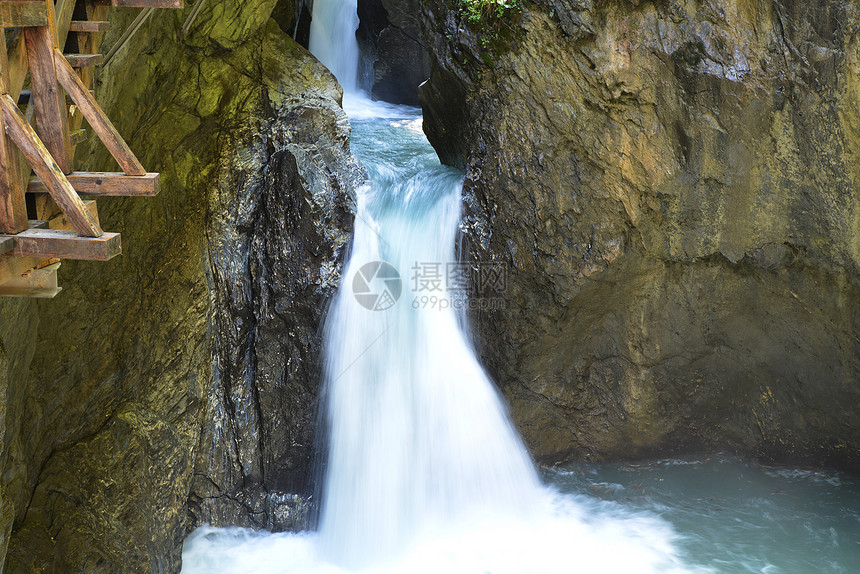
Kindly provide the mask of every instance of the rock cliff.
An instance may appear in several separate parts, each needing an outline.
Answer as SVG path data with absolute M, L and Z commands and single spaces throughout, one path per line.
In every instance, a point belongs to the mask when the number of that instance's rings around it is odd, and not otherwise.
M 5 557 L 5 572 L 177 572 L 183 536 L 200 522 L 286 529 L 301 525 L 306 517 L 320 341 L 319 327 L 326 300 L 338 283 L 344 249 L 351 230 L 355 185 L 365 177 L 349 152 L 349 125 L 338 103 L 342 93 L 333 77 L 280 29 L 290 27 L 279 5 L 279 21 L 270 18 L 277 2 L 209 0 L 185 37 L 178 33 L 189 11 L 159 10 L 101 72 L 97 97 L 145 166 L 162 174 L 162 191 L 156 198 L 107 198 L 98 201 L 104 229 L 122 232 L 124 255 L 107 263 L 64 262 L 59 274 L 64 290 L 54 301 L 0 301 L 0 427 L 3 485 L 0 518 L 0 565 Z M 95 137 L 77 151 L 82 169 L 112 170 L 116 167 Z M 137 12 L 117 10 L 105 47 L 107 51 Z
M 860 428 L 854 414 L 860 402 L 860 189 L 860 11 L 856 2 L 781 0 L 668 0 L 654 1 L 542 0 L 475 23 L 444 0 L 427 0 L 423 14 L 433 56 L 431 81 L 421 90 L 427 136 L 445 162 L 466 170 L 464 232 L 471 260 L 501 262 L 509 269 L 503 310 L 476 312 L 472 320 L 483 359 L 507 396 L 518 425 L 536 458 L 549 463 L 573 457 L 630 457 L 720 448 L 778 460 L 860 469 Z
M 358 0 L 358 11 L 360 23 L 357 35 L 361 49 L 365 55 L 366 81 L 374 98 L 390 102 L 415 106 L 419 105 L 417 89 L 419 85 L 429 78 L 430 70 L 430 58 L 427 49 L 427 40 L 422 30 L 420 16 L 420 2 L 416 0 Z

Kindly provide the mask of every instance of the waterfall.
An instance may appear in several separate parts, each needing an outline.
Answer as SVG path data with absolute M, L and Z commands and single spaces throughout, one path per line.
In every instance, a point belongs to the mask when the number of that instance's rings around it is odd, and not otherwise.
M 527 454 L 507 417 L 502 403 L 460 329 L 445 271 L 457 267 L 454 250 L 460 215 L 460 173 L 438 166 L 418 169 L 406 162 L 406 167 L 381 162 L 369 167 L 373 183 L 360 194 L 352 255 L 345 271 L 345 279 L 328 319 L 325 336 L 329 451 L 319 535 L 328 555 L 344 565 L 361 566 L 391 555 L 425 529 L 446 525 L 466 515 L 528 514 L 538 500 L 539 482 Z M 372 276 L 374 261 L 391 264 L 392 274 L 373 278 L 372 291 L 385 294 L 388 284 L 400 282 L 401 297 L 388 308 L 378 309 L 358 297 L 354 278 L 369 268 Z M 379 146 L 385 154 L 385 143 L 404 139 L 386 131 L 375 139 L 367 151 Z M 420 297 L 437 296 L 438 305 L 422 305 Z
M 358 90 L 358 73 L 359 49 L 355 35 L 359 22 L 357 14 L 357 0 L 315 0 L 313 4 L 309 46 L 310 52 L 315 56 L 335 75 L 345 92 L 351 93 Z
M 455 248 L 460 218 L 462 173 L 442 165 L 422 133 L 420 110 L 368 101 L 354 87 L 357 58 L 355 3 L 315 0 L 311 41 L 312 51 L 335 72 L 345 88 L 344 104 L 352 125 L 352 150 L 369 171 L 369 184 L 358 191 L 353 244 L 337 296 L 331 305 L 324 329 L 323 418 L 327 443 L 318 532 L 269 534 L 238 529 L 199 528 L 185 541 L 183 573 L 398 574 L 408 573 L 447 574 L 565 574 L 571 571 L 662 574 L 685 571 L 674 552 L 671 526 L 651 516 L 619 516 L 618 509 L 580 501 L 543 486 L 495 388 L 480 365 L 462 328 L 462 306 L 483 301 L 468 297 L 475 270 L 456 261 Z

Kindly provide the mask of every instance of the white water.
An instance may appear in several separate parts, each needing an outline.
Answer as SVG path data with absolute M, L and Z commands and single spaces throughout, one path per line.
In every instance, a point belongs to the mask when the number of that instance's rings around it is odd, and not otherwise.
M 326 324 L 325 412 L 329 441 L 319 532 L 296 534 L 267 534 L 238 529 L 199 528 L 186 540 L 183 573 L 338 573 L 342 572 L 502 574 L 589 572 L 660 573 L 685 571 L 673 547 L 673 529 L 658 517 L 608 504 L 597 511 L 571 496 L 564 497 L 542 486 L 494 388 L 478 362 L 451 306 L 462 299 L 447 291 L 447 266 L 454 264 L 460 209 L 461 174 L 441 165 L 421 132 L 419 110 L 370 102 L 354 90 L 358 53 L 354 48 L 355 2 L 315 1 L 311 49 L 335 74 L 347 90 L 346 106 L 353 123 L 353 152 L 366 164 L 372 180 L 359 194 L 352 253 Z M 400 290 L 393 275 L 379 276 L 366 263 L 387 262 L 400 274 Z M 441 271 L 438 283 L 419 285 L 427 273 L 414 271 L 418 265 Z M 391 298 L 377 300 L 374 294 L 386 292 Z
M 359 49 L 355 34 L 359 24 L 357 13 L 357 0 L 314 0 L 310 33 L 309 50 L 315 56 L 335 75 L 346 93 L 358 90 L 358 69 Z

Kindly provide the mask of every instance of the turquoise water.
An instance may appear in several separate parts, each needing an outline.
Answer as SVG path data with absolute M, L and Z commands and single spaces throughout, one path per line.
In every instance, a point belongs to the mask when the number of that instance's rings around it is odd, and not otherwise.
M 446 263 L 453 259 L 459 215 L 461 174 L 441 165 L 422 133 L 419 110 L 372 103 L 352 95 L 345 100 L 353 127 L 353 152 L 367 167 L 372 184 L 360 191 L 352 253 L 326 328 L 326 377 L 331 402 L 327 416 L 331 440 L 320 531 L 276 534 L 233 528 L 199 527 L 186 541 L 183 554 L 183 574 L 342 574 L 353 572 L 388 574 L 516 574 L 716 572 L 781 574 L 860 573 L 860 479 L 843 474 L 768 467 L 729 457 L 694 458 L 619 464 L 577 464 L 536 473 L 506 417 L 505 409 L 471 350 L 453 306 L 453 294 L 441 290 L 431 306 L 409 279 L 415 261 Z M 367 308 L 355 298 L 353 278 L 366 263 L 379 260 L 389 261 L 402 277 L 402 289 L 376 311 Z M 392 279 L 367 278 L 373 287 L 385 289 Z
M 763 465 L 726 456 L 713 456 L 621 464 L 579 464 L 543 472 L 544 480 L 598 512 L 613 508 L 620 514 L 639 512 L 653 513 L 670 523 L 679 536 L 675 541 L 686 563 L 700 565 L 721 573 L 807 574 L 812 573 L 860 573 L 860 481 L 858 477 L 832 471 L 813 471 Z

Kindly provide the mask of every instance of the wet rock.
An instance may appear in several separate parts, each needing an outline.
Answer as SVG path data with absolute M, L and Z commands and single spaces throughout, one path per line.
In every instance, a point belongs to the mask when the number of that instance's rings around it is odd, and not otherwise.
M 7 361 L 0 380 L 3 482 L 0 547 L 8 540 L 4 572 L 178 572 L 182 539 L 200 521 L 280 529 L 299 528 L 308 517 L 308 462 L 319 373 L 319 328 L 326 300 L 338 282 L 345 243 L 351 231 L 354 188 L 363 175 L 348 150 L 349 126 L 338 103 L 342 95 L 333 77 L 270 18 L 274 1 L 234 3 L 210 0 L 184 39 L 176 35 L 188 12 L 159 10 L 102 71 L 96 96 L 145 166 L 162 174 L 162 192 L 155 198 L 100 198 L 98 211 L 105 230 L 123 232 L 123 255 L 106 263 L 64 261 L 59 274 L 64 290 L 54 301 L 0 301 L 0 337 Z M 95 137 L 78 148 L 78 168 L 109 172 L 117 168 Z M 107 51 L 134 14 L 114 10 L 115 23 L 104 47 Z
M 464 231 L 471 260 L 504 263 L 509 272 L 501 311 L 477 311 L 472 318 L 483 359 L 511 403 L 513 414 L 535 457 L 547 463 L 573 458 L 628 457 L 721 448 L 796 463 L 860 468 L 860 430 L 851 413 L 860 400 L 860 367 L 857 196 L 860 86 L 857 75 L 859 15 L 856 4 L 783 0 L 775 2 L 587 2 L 552 0 L 525 7 L 506 38 L 470 24 L 444 1 L 430 0 L 423 11 L 425 29 L 433 32 L 433 74 L 421 93 L 427 135 L 444 161 L 466 169 Z
M 417 106 L 418 102 L 417 87 L 430 77 L 430 59 L 427 50 L 427 41 L 420 25 L 420 4 L 415 0 L 359 0 L 358 7 L 360 25 L 357 35 L 362 51 L 369 55 L 367 72 L 373 98 L 389 102 Z

